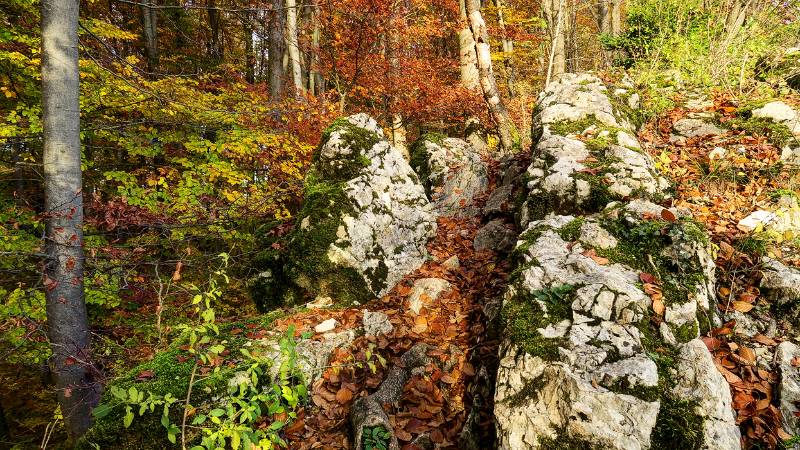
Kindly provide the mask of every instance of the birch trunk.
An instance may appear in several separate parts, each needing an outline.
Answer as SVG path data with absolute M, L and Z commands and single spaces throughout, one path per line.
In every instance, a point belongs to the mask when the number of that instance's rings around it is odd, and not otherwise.
M 53 353 L 50 360 L 66 429 L 72 441 L 82 435 L 91 424 L 91 410 L 98 400 L 98 392 L 90 362 L 90 338 L 83 286 L 83 215 L 81 167 L 78 49 L 78 0 L 42 0 L 42 70 L 43 166 L 44 171 L 46 222 L 44 278 L 48 334 Z
M 480 0 L 466 0 L 467 10 L 476 50 L 477 63 L 482 91 L 492 117 L 497 127 L 500 138 L 501 147 L 506 151 L 511 151 L 519 147 L 519 135 L 514 124 L 509 115 L 498 89 L 492 67 L 490 43 L 487 28 L 480 10 Z
M 506 33 L 505 19 L 504 17 L 502 0 L 495 0 L 495 4 L 497 12 L 498 23 L 502 34 L 501 44 L 501 48 L 503 52 L 503 60 L 506 78 L 507 89 L 510 97 L 515 97 L 516 93 L 514 85 L 515 81 L 515 73 L 512 60 L 512 56 L 514 51 L 514 44 L 513 40 L 507 38 Z
M 564 9 L 564 0 L 543 0 L 542 7 L 543 17 L 547 24 L 550 41 L 550 60 L 548 66 L 547 84 L 550 79 L 565 72 L 566 63 L 565 56 L 565 48 L 564 29 L 563 25 L 564 19 L 563 15 Z
M 301 95 L 305 93 L 305 87 L 302 80 L 302 72 L 300 55 L 298 42 L 297 7 L 296 0 L 286 0 L 287 44 L 289 63 L 291 69 L 292 77 L 296 95 Z
M 475 42 L 470 26 L 466 8 L 465 0 L 460 0 L 461 20 L 464 26 L 458 31 L 459 49 L 459 55 L 461 74 L 461 83 L 468 89 L 474 92 L 480 92 L 480 85 Z

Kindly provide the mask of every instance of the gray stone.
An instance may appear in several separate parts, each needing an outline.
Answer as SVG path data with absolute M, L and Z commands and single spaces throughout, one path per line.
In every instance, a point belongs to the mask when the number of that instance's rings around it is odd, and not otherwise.
M 297 355 L 296 366 L 303 374 L 306 385 L 310 386 L 321 377 L 328 364 L 330 357 L 335 349 L 348 346 L 356 338 L 353 329 L 336 333 L 325 333 L 322 341 L 305 339 L 298 342 L 295 348 Z M 269 367 L 269 372 L 273 379 L 278 379 L 281 363 L 288 355 L 283 354 L 279 343 L 281 339 L 277 335 L 253 342 L 263 351 L 264 359 L 276 362 Z
M 452 256 L 443 262 L 442 261 L 442 266 L 446 269 L 451 271 L 456 270 L 460 268 L 460 261 L 457 255 L 452 255 Z
M 788 267 L 777 260 L 766 257 L 762 259 L 762 274 L 761 287 L 766 295 L 766 297 L 780 306 L 800 304 L 800 270 Z
M 681 346 L 676 374 L 676 384 L 673 388 L 673 392 L 678 398 L 691 400 L 697 403 L 695 411 L 703 419 L 703 431 L 704 449 L 715 450 L 732 450 L 740 448 L 740 431 L 735 419 L 729 385 L 723 376 L 715 366 L 713 359 L 706 346 L 700 339 L 695 339 Z
M 673 129 L 677 136 L 687 138 L 707 136 L 718 135 L 723 135 L 726 131 L 713 124 L 701 119 L 695 118 L 685 118 L 679 120 L 673 124 Z
M 473 246 L 476 251 L 491 250 L 500 253 L 506 253 L 513 249 L 516 242 L 516 234 L 514 230 L 505 225 L 504 221 L 500 219 L 496 219 L 491 221 L 479 229 L 473 242 Z
M 424 278 L 416 281 L 413 286 L 408 296 L 409 308 L 414 314 L 419 314 L 422 308 L 434 301 L 441 295 L 450 289 L 450 283 L 445 280 L 437 278 Z
M 786 341 L 778 345 L 775 357 L 780 378 L 778 385 L 779 406 L 781 411 L 783 427 L 786 432 L 795 435 L 800 435 L 800 419 L 794 413 L 800 410 L 797 405 L 800 400 L 800 368 L 791 363 L 796 358 L 800 358 L 800 347 L 791 342 Z
M 484 215 L 503 213 L 509 212 L 513 206 L 513 196 L 515 189 L 513 185 L 509 184 L 497 187 L 490 195 L 486 201 L 483 210 Z
M 364 330 L 366 336 L 378 336 L 384 334 L 390 334 L 393 330 L 393 326 L 389 320 L 389 318 L 384 312 L 373 312 L 366 310 L 364 310 L 362 319 Z
M 779 124 L 786 125 L 795 137 L 800 137 L 800 115 L 792 107 L 781 101 L 777 101 L 768 103 L 762 107 L 752 111 L 753 118 L 762 118 L 767 119 Z
M 455 138 L 435 139 L 425 135 L 414 147 L 412 160 L 415 169 L 429 193 L 436 213 L 441 216 L 471 217 L 481 213 L 473 204 L 475 198 L 483 193 L 488 188 L 488 172 L 487 167 L 480 154 L 472 145 L 463 140 Z

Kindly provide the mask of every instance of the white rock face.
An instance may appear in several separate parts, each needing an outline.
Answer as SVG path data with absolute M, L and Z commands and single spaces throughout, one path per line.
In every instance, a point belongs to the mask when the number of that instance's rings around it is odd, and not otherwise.
M 533 135 L 540 136 L 533 153 L 534 157 L 527 171 L 529 195 L 521 211 L 522 225 L 539 216 L 533 209 L 541 209 L 542 203 L 554 210 L 567 213 L 586 208 L 600 210 L 612 199 L 621 200 L 632 196 L 651 199 L 664 197 L 670 184 L 659 175 L 651 158 L 642 152 L 632 125 L 615 111 L 606 88 L 599 79 L 591 75 L 566 74 L 551 84 L 540 96 L 536 114 L 533 119 Z M 555 133 L 564 126 L 573 127 L 587 120 L 592 123 L 585 129 L 577 132 L 586 134 L 582 141 L 576 134 L 561 135 Z M 589 147 L 585 141 L 591 141 L 595 143 Z
M 769 299 L 780 306 L 795 304 L 800 308 L 800 270 L 788 267 L 776 260 L 764 257 L 762 261 L 762 274 L 761 287 Z
M 446 138 L 439 142 L 423 138 L 415 151 L 424 153 L 419 157 L 418 163 L 427 167 L 414 167 L 418 174 L 427 174 L 427 179 L 423 180 L 423 184 L 429 188 L 434 209 L 437 215 L 446 216 L 471 217 L 476 215 L 480 212 L 473 206 L 474 199 L 488 188 L 488 174 L 487 167 L 479 152 L 475 147 L 463 140 L 455 138 Z
M 672 390 L 678 398 L 692 400 L 697 403 L 696 413 L 704 419 L 703 425 L 704 449 L 712 449 L 725 450 L 740 448 L 740 431 L 735 422 L 735 417 L 732 407 L 732 400 L 728 383 L 715 366 L 714 362 L 704 343 L 697 338 L 681 346 L 680 355 L 677 371 L 677 383 Z
M 377 142 L 369 148 L 361 148 L 351 144 L 347 129 L 336 128 L 321 150 L 318 166 L 325 169 L 322 173 L 335 173 L 338 168 L 353 164 L 353 160 L 365 162 L 354 177 L 346 181 L 344 191 L 349 204 L 343 210 L 336 240 L 328 248 L 327 257 L 334 265 L 355 269 L 363 278 L 369 291 L 377 297 L 385 295 L 404 276 L 420 267 L 427 256 L 426 245 L 428 240 L 436 234 L 436 223 L 432 208 L 412 169 L 400 153 L 383 138 L 383 133 L 372 118 L 364 114 L 358 114 L 347 118 L 348 122 L 371 133 L 377 138 Z M 315 225 L 312 221 L 309 226 L 312 230 Z
M 527 210 L 537 207 L 541 220 L 522 217 L 526 227 L 517 244 L 519 263 L 503 301 L 504 328 L 495 396 L 495 413 L 499 449 L 557 448 L 561 441 L 585 443 L 595 448 L 650 449 L 653 436 L 680 434 L 680 430 L 659 429 L 658 415 L 679 401 L 693 401 L 699 422 L 694 432 L 702 437 L 702 449 L 739 449 L 739 429 L 735 422 L 727 383 L 714 365 L 712 357 L 698 336 L 699 316 L 714 319 L 714 265 L 708 241 L 692 222 L 660 220 L 663 216 L 687 217 L 686 212 L 673 208 L 668 211 L 648 199 L 663 195 L 669 183 L 657 173 L 651 159 L 620 142 L 603 146 L 552 133 L 552 125 L 564 119 L 574 121 L 594 115 L 600 125 L 632 130 L 625 120 L 616 116 L 600 80 L 588 75 L 569 75 L 562 77 L 541 96 L 537 117 L 541 138 L 535 148 L 529 175 Z M 592 188 L 582 175 L 599 173 L 610 196 L 619 200 L 599 207 L 582 201 L 592 197 Z M 653 324 L 653 303 L 644 272 L 653 273 L 664 288 L 664 311 L 658 327 Z M 667 349 L 674 366 L 662 367 L 658 353 Z M 576 216 L 561 215 L 566 210 Z
M 792 362 L 794 358 L 800 358 L 800 347 L 790 342 L 783 342 L 777 347 L 776 354 L 776 361 L 780 377 L 778 388 L 778 393 L 783 426 L 785 431 L 790 434 L 795 435 L 800 434 L 800 418 L 796 417 L 794 413 L 799 410 L 795 403 L 800 401 L 800 367 L 796 367 Z

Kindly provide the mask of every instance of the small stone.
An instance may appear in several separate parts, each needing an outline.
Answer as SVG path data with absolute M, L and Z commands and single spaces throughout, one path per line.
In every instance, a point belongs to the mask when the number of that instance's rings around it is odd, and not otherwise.
M 378 336 L 382 334 L 390 334 L 393 330 L 393 326 L 389 320 L 389 316 L 382 312 L 371 312 L 367 310 L 364 310 L 362 323 L 363 323 L 365 334 L 367 336 Z
M 516 233 L 505 225 L 503 219 L 495 219 L 482 227 L 477 233 L 474 239 L 473 244 L 475 251 L 491 250 L 500 253 L 506 253 L 513 249 L 516 239 Z
M 331 331 L 336 328 L 338 323 L 335 319 L 331 318 L 324 321 L 319 324 L 315 327 L 315 333 L 325 333 Z
M 745 232 L 751 232 L 755 230 L 760 226 L 763 227 L 777 220 L 777 214 L 763 210 L 758 210 L 748 215 L 737 224 L 737 228 Z
M 325 308 L 329 307 L 333 305 L 333 301 L 331 297 L 325 296 L 317 296 L 314 301 L 306 303 L 306 307 L 310 309 L 318 309 Z
M 424 278 L 416 281 L 413 286 L 411 291 L 408 296 L 409 308 L 415 315 L 419 314 L 422 308 L 431 302 L 436 300 L 440 295 L 450 289 L 450 283 L 445 280 L 437 278 Z
M 686 138 L 724 134 L 726 131 L 720 128 L 715 125 L 696 118 L 685 118 L 679 120 L 673 124 L 673 129 L 677 135 Z
M 452 271 L 456 270 L 460 268 L 460 261 L 457 255 L 453 255 L 450 257 L 441 264 L 445 269 Z
M 708 158 L 711 160 L 719 160 L 724 159 L 725 156 L 727 152 L 724 148 L 720 147 L 716 147 L 710 152 L 709 153 Z
M 788 341 L 778 345 L 775 358 L 778 367 L 778 371 L 780 378 L 778 385 L 779 404 L 781 412 L 784 430 L 790 434 L 796 435 L 800 434 L 800 418 L 794 415 L 798 410 L 794 402 L 800 402 L 800 368 L 793 364 L 796 358 L 800 358 L 800 347 Z

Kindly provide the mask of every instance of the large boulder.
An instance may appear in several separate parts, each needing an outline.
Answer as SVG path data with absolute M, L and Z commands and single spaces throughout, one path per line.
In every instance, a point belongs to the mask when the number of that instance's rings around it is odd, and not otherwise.
M 669 182 L 657 173 L 652 159 L 642 151 L 636 139 L 632 121 L 622 113 L 630 109 L 619 96 L 612 96 L 599 78 L 586 74 L 565 74 L 549 85 L 541 95 L 533 117 L 534 146 L 531 164 L 527 171 L 529 193 L 520 213 L 523 225 L 532 220 L 539 219 L 551 211 L 570 213 L 581 211 L 599 211 L 612 201 L 635 197 L 660 200 L 668 195 Z
M 427 257 L 426 244 L 436 231 L 436 219 L 419 179 L 399 151 L 389 144 L 377 123 L 364 113 L 337 120 L 326 130 L 305 181 L 304 202 L 293 229 L 286 239 L 271 246 L 262 257 L 263 270 L 253 283 L 255 300 L 262 309 L 296 300 L 301 294 L 329 298 L 340 304 L 365 301 L 385 295 L 404 276 L 420 267 Z
M 586 128 L 558 122 L 559 117 L 578 122 L 592 115 L 595 128 L 614 126 L 626 141 L 632 131 L 624 117 L 619 117 L 599 80 L 589 75 L 567 75 L 547 89 L 538 108 L 541 138 L 534 151 L 526 208 L 528 220 L 515 249 L 516 264 L 501 309 L 502 342 L 495 395 L 495 415 L 500 449 L 573 448 L 643 449 L 668 448 L 738 449 L 740 434 L 733 411 L 730 390 L 698 335 L 718 324 L 714 299 L 714 267 L 710 242 L 704 230 L 681 210 L 664 208 L 649 201 L 665 194 L 668 183 L 657 173 L 649 157 L 631 148 L 612 162 L 602 161 L 598 171 L 605 171 L 603 189 L 618 193 L 590 202 L 593 186 L 583 187 L 578 182 L 587 171 L 586 160 L 605 158 L 620 144 L 588 145 L 576 136 L 586 134 Z M 638 188 L 620 194 L 614 186 L 634 186 Z M 571 92 L 578 100 L 560 97 Z
M 484 192 L 488 186 L 488 169 L 478 150 L 471 144 L 461 139 L 445 137 L 439 134 L 427 134 L 420 138 L 413 147 L 411 157 L 411 165 L 419 176 L 431 199 L 436 213 L 441 216 L 473 217 L 480 212 L 473 204 L 474 199 Z
M 778 395 L 783 427 L 786 432 L 793 435 L 800 435 L 800 418 L 797 414 L 800 410 L 800 347 L 788 341 L 782 343 L 777 347 L 776 354 L 776 362 L 780 379 L 778 386 Z

